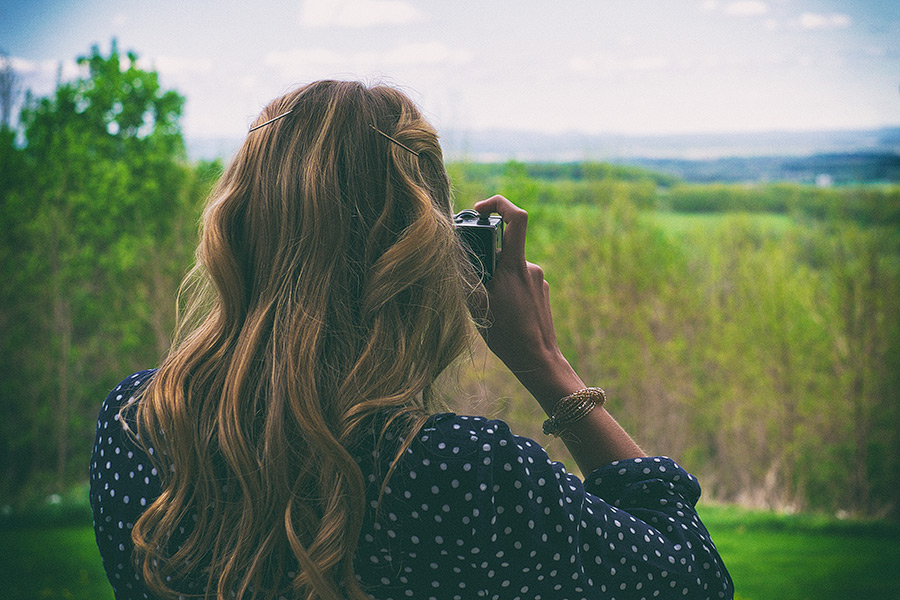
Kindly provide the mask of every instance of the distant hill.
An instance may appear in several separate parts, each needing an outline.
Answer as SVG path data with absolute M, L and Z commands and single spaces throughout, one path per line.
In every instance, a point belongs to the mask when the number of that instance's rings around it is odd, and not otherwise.
M 900 183 L 900 153 L 849 153 L 817 154 L 810 156 L 731 157 L 705 160 L 663 159 L 642 158 L 622 159 L 623 164 L 638 166 L 657 172 L 671 175 L 686 181 L 698 183 L 721 182 L 753 182 L 786 181 L 824 186 L 859 183 Z
M 900 126 L 879 129 L 795 132 L 769 132 L 630 136 L 618 134 L 604 134 L 592 135 L 572 133 L 551 134 L 505 131 L 477 131 L 447 132 L 442 135 L 446 155 L 451 159 L 469 159 L 477 162 L 515 159 L 524 162 L 565 162 L 585 160 L 618 161 L 635 158 L 706 160 L 728 157 L 789 156 L 809 156 L 817 154 L 864 153 L 900 154 Z
M 504 162 L 511 160 L 526 162 L 556 162 L 599 161 L 636 165 L 671 174 L 690 181 L 758 181 L 781 180 L 828 183 L 842 183 L 858 181 L 900 181 L 900 126 L 875 129 L 796 132 L 772 132 L 630 136 L 618 134 L 593 135 L 573 133 L 554 134 L 508 131 L 451 131 L 441 132 L 446 159 L 479 162 Z M 189 156 L 193 159 L 230 158 L 242 140 L 234 138 L 189 138 L 187 142 Z

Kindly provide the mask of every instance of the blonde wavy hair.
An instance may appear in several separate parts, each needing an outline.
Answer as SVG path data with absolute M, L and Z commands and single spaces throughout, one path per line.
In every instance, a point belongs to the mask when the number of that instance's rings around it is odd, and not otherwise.
M 260 125 L 290 110 L 290 114 L 251 132 L 220 180 L 204 211 L 197 264 L 182 289 L 188 300 L 171 351 L 134 405 L 138 440 L 150 452 L 162 478 L 162 492 L 135 524 L 131 539 L 148 589 L 165 598 L 188 594 L 176 582 L 201 580 L 204 598 L 367 598 L 354 573 L 354 558 L 366 508 L 364 476 L 351 451 L 360 444 L 373 444 L 373 424 L 404 428 L 408 444 L 432 411 L 433 382 L 470 345 L 473 328 L 467 305 L 472 273 L 452 227 L 449 183 L 436 133 L 409 99 L 395 88 L 340 81 L 319 81 L 274 100 L 257 118 Z M 391 471 L 404 450 L 395 453 Z

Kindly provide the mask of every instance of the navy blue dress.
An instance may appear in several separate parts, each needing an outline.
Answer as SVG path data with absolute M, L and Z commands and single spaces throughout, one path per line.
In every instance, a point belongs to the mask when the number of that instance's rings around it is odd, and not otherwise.
M 423 599 L 570 599 L 733 598 L 733 583 L 694 507 L 701 493 L 697 480 L 669 458 L 659 457 L 618 461 L 594 470 L 583 482 L 558 462 L 551 461 L 538 443 L 512 434 L 504 421 L 442 413 L 431 417 L 400 461 L 385 490 L 377 521 L 374 513 L 382 480 L 374 473 L 385 473 L 394 454 L 384 453 L 383 465 L 370 456 L 359 459 L 368 476 L 367 495 L 368 508 L 355 561 L 356 572 L 366 589 L 378 600 Z M 119 600 L 150 598 L 133 566 L 130 532 L 134 522 L 160 492 L 159 478 L 147 455 L 125 435 L 117 413 L 154 371 L 142 371 L 127 378 L 109 394 L 100 412 L 91 466 L 91 499 L 96 537 L 107 575 Z

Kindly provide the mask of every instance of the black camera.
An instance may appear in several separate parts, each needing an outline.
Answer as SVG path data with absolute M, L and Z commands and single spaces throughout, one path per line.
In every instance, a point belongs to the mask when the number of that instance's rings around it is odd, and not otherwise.
M 490 280 L 496 267 L 497 253 L 501 248 L 503 233 L 503 219 L 499 216 L 492 216 L 481 215 L 477 211 L 469 209 L 460 212 L 454 216 L 454 225 L 458 234 L 463 242 L 474 268 L 484 282 Z

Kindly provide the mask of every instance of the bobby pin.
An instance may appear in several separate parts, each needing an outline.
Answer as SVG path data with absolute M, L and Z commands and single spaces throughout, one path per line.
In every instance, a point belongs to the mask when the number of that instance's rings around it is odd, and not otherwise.
M 416 156 L 419 157 L 419 152 L 413 150 L 407 146 L 385 133 L 378 129 L 373 125 L 368 125 L 375 131 L 379 134 Z
M 370 128 L 390 141 L 418 157 L 420 156 L 418 152 L 412 149 L 370 124 Z M 271 119 L 249 129 L 248 133 L 257 130 L 291 114 L 293 109 L 291 109 Z
M 291 109 L 263 123 L 253 127 L 249 129 L 248 133 L 252 132 L 265 126 L 275 121 L 283 118 L 291 114 L 293 109 Z

